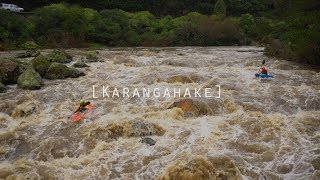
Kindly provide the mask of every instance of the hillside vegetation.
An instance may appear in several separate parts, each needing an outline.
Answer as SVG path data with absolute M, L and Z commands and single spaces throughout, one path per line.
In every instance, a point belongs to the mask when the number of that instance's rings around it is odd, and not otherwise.
M 16 14 L 6 11 L 0 11 L 0 50 L 21 49 L 28 49 L 37 46 L 45 48 L 68 47 L 132 46 L 207 46 L 264 44 L 268 55 L 276 56 L 291 60 L 314 64 L 320 64 L 320 2 L 316 0 L 303 1 L 299 0 L 275 0 L 271 1 L 261 0 L 219 0 L 195 1 L 185 0 L 181 1 L 175 0 L 128 0 L 106 1 L 100 0 L 90 1 L 44 1 L 36 0 L 29 3 L 22 1 L 14 1 L 20 6 L 35 13 L 31 15 Z

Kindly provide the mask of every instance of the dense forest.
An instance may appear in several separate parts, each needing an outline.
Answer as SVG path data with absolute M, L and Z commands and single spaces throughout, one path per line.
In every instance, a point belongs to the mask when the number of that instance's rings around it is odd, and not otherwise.
M 295 60 L 315 64 L 320 64 L 320 0 L 271 0 L 201 0 L 197 1 L 185 0 L 100 0 L 89 1 L 69 0 L 60 1 L 56 0 L 39 0 L 29 1 L 17 0 L 7 2 L 17 4 L 33 14 L 17 14 L 5 11 L 0 11 L 0 49 L 4 50 L 20 48 L 28 48 L 28 46 L 49 47 L 84 47 L 115 46 L 204 46 L 264 44 L 266 48 L 266 54 L 282 57 L 291 60 Z
M 54 3 L 61 3 L 76 4 L 80 6 L 94 9 L 98 10 L 109 9 L 120 9 L 129 12 L 149 11 L 151 13 L 157 16 L 167 16 L 165 15 L 178 16 L 185 15 L 191 12 L 198 12 L 207 15 L 211 15 L 215 4 L 217 0 L 201 0 L 197 1 L 191 0 L 98 0 L 90 1 L 68 0 L 34 0 L 31 2 L 20 0 L 14 1 L 8 1 L 14 3 L 15 3 L 29 11 Z M 237 16 L 242 14 L 249 13 L 257 16 L 260 12 L 273 10 L 276 5 L 272 1 L 264 0 L 225 0 L 226 5 L 230 11 L 228 11 L 228 15 L 235 15 Z

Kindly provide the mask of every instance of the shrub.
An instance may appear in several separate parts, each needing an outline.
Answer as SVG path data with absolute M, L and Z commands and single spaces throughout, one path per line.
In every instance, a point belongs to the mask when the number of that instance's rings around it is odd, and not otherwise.
M 33 20 L 35 24 L 36 30 L 35 36 L 40 43 L 46 45 L 50 47 L 79 47 L 84 42 L 85 38 L 85 34 L 89 31 L 92 26 L 90 26 L 88 21 L 91 20 L 94 15 L 95 11 L 89 10 L 74 6 L 69 6 L 62 4 L 51 4 L 53 5 L 43 7 L 43 8 L 37 10 L 34 16 Z
M 28 41 L 24 43 L 20 46 L 22 48 L 20 49 L 27 50 L 34 50 L 39 48 L 39 46 L 33 41 Z
M 26 41 L 30 39 L 32 34 L 34 30 L 34 27 L 32 23 L 26 18 L 22 16 L 17 15 L 11 12 L 3 10 L 0 10 L 0 42 L 6 44 L 7 47 L 11 44 L 15 46 Z
M 320 17 L 320 12 L 316 12 L 301 13 L 294 16 L 288 17 L 284 19 L 277 20 L 273 20 L 268 22 L 268 31 L 263 35 L 270 37 L 265 41 L 268 43 L 266 47 L 266 54 L 277 56 L 288 59 L 301 61 L 301 62 L 313 64 L 320 64 L 320 25 L 317 21 Z M 259 23 L 257 27 L 261 26 Z

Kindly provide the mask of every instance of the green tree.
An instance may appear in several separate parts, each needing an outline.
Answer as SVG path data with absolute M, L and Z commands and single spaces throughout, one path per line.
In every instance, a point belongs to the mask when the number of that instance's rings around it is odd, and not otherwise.
M 117 9 L 113 10 L 104 10 L 102 11 L 94 17 L 93 24 L 95 28 L 90 32 L 88 36 L 90 40 L 98 43 L 102 43 L 106 45 L 113 46 L 127 46 L 129 45 L 128 36 L 131 32 L 131 29 L 129 29 L 130 25 L 129 21 L 132 14 L 125 12 L 121 10 L 115 10 Z
M 44 45 L 56 47 L 76 47 L 80 45 L 85 41 L 85 36 L 89 29 L 90 29 L 88 20 L 91 20 L 93 15 L 96 11 L 81 8 L 76 6 L 69 6 L 62 4 L 51 4 L 53 5 L 43 7 L 43 8 L 37 10 L 33 18 L 34 24 L 35 22 L 36 32 L 35 36 L 40 43 Z
M 246 32 L 244 33 L 251 33 L 253 29 L 255 24 L 255 20 L 253 16 L 250 14 L 243 14 L 242 16 L 241 14 L 240 20 L 240 24 L 241 28 Z
M 214 14 L 221 17 L 225 17 L 226 15 L 226 6 L 223 0 L 218 0 L 215 5 L 214 8 Z
M 34 32 L 34 26 L 30 20 L 22 16 L 17 15 L 11 12 L 3 10 L 0 10 L 0 46 L 7 46 L 5 47 L 1 47 L 0 49 L 10 48 L 10 46 L 14 46 L 23 43 L 28 40 L 31 40 L 33 32 Z

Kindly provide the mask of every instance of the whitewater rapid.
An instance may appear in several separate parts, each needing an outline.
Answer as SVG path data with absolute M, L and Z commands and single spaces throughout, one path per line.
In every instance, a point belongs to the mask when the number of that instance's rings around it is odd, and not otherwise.
M 12 85 L 6 93 L 0 94 L 0 178 L 15 179 L 24 178 L 40 179 L 216 179 L 320 179 L 320 74 L 318 69 L 275 58 L 265 57 L 262 47 L 185 47 L 181 48 L 117 48 L 98 50 L 100 62 L 88 63 L 89 67 L 82 69 L 87 75 L 76 79 L 54 80 L 44 80 L 45 86 L 35 91 L 21 90 Z M 187 89 L 215 87 L 221 86 L 220 98 L 195 98 L 199 102 L 193 115 L 188 114 L 179 108 L 170 107 L 174 102 L 184 98 L 162 96 L 145 98 L 120 96 L 111 98 L 103 97 L 93 97 L 93 86 L 101 87 L 105 86 L 123 88 L 157 88 L 161 90 L 178 88 Z M 89 118 L 77 123 L 72 123 L 70 117 L 81 97 L 91 101 L 94 106 L 94 113 Z M 266 66 L 275 79 L 261 79 L 253 76 L 259 70 L 262 60 L 266 60 Z M 86 50 L 78 49 L 71 49 L 66 51 L 74 56 L 72 64 L 83 57 Z M 141 137 L 151 137 L 156 143 L 153 147 L 141 142 Z M 14 56 L 14 52 L 6 52 L 0 56 Z M 51 50 L 42 50 L 43 55 Z M 30 111 L 30 115 L 22 114 Z

